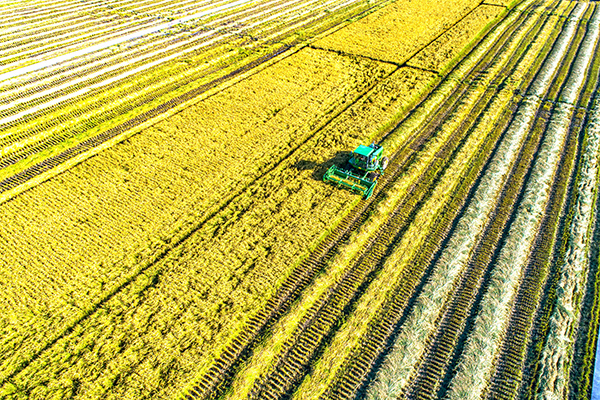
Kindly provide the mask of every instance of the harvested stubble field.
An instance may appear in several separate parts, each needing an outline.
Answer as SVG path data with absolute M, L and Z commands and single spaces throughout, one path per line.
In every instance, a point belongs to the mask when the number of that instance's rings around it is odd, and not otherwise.
M 0 320 L 0 398 L 376 399 L 419 398 L 589 398 L 597 335 L 599 298 L 596 292 L 598 221 L 600 8 L 594 3 L 559 0 L 417 2 L 406 0 L 383 2 L 209 2 L 116 0 L 105 8 L 66 0 L 49 5 L 15 1 L 0 8 L 7 15 L 0 28 L 8 34 L 1 63 L 2 128 L 0 228 L 0 301 L 5 305 Z M 391 162 L 369 201 L 320 180 L 329 166 L 344 162 L 355 145 L 381 142 Z M 96 135 L 100 138 L 85 149 L 54 157 Z M 204 61 L 217 59 L 215 69 L 194 69 Z M 119 65 L 129 57 L 140 61 L 123 70 Z M 98 134 L 127 123 L 112 136 Z M 111 91 L 89 91 L 109 85 Z

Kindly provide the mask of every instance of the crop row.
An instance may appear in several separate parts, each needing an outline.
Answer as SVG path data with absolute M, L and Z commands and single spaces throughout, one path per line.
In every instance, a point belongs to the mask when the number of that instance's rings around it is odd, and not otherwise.
M 435 264 L 433 272 L 420 294 L 413 311 L 401 328 L 400 336 L 396 339 L 393 350 L 379 373 L 378 378 L 370 393 L 389 396 L 403 389 L 401 382 L 407 384 L 420 358 L 420 349 L 428 343 L 427 336 L 431 335 L 445 309 L 444 304 L 452 289 L 462 292 L 458 287 L 469 283 L 477 283 L 477 279 L 470 281 L 461 276 L 471 257 L 472 248 L 478 247 L 483 250 L 482 255 L 490 255 L 490 244 L 481 244 L 477 246 L 485 228 L 487 232 L 496 231 L 496 239 L 499 235 L 498 228 L 502 228 L 503 220 L 497 216 L 493 223 L 498 227 L 488 226 L 487 222 L 511 168 L 515 165 L 522 165 L 516 158 L 525 139 L 527 130 L 523 129 L 514 129 L 515 122 L 513 122 L 512 134 L 505 134 L 478 184 L 475 192 Z M 435 356 L 435 363 L 431 360 L 421 368 L 420 381 L 413 382 L 413 391 L 420 387 L 422 395 L 426 393 L 433 395 L 437 387 L 427 385 L 442 382 L 439 375 L 445 371 L 441 368 L 448 362 L 455 346 L 449 345 L 454 339 L 446 339 L 437 338 L 438 346 L 443 345 L 444 353 L 441 348 L 430 352 L 428 357 Z M 512 97 L 506 92 L 495 100 L 486 114 L 487 118 L 503 109 L 510 109 L 506 101 Z M 528 126 L 532 121 L 531 117 L 523 118 L 523 110 L 517 110 L 515 120 Z M 546 40 L 542 34 L 536 41 L 530 52 L 536 54 Z M 521 63 L 517 69 L 522 74 L 529 69 L 528 63 Z M 502 203 L 510 206 L 513 197 L 504 194 Z M 438 330 L 448 337 L 453 330 Z M 518 75 L 514 73 L 507 78 L 519 81 Z M 535 140 L 529 139 L 529 146 L 535 145 Z M 435 374 L 430 369 L 434 367 L 438 370 Z M 481 267 L 472 271 L 484 271 Z M 448 310 L 446 320 L 451 315 Z M 549 29 L 545 28 L 546 36 Z M 520 175 L 522 180 L 524 170 Z M 533 62 L 529 56 L 529 63 Z M 393 387 L 395 391 L 388 391 Z M 511 91 L 510 87 L 505 89 Z
M 529 172 L 527 181 L 515 212 L 511 217 L 510 225 L 506 234 L 502 239 L 502 244 L 494 257 L 485 292 L 482 296 L 480 305 L 462 352 L 456 373 L 449 385 L 448 393 L 450 397 L 467 398 L 479 398 L 485 389 L 493 371 L 492 360 L 496 359 L 507 327 L 513 302 L 531 252 L 532 247 L 544 217 L 554 182 L 554 176 L 561 159 L 574 107 L 559 102 L 553 110 L 536 158 Z M 578 5 L 573 12 L 562 33 L 538 76 L 532 85 L 536 98 L 548 89 L 542 83 L 548 85 L 551 81 L 545 77 L 553 76 L 557 68 L 556 61 L 564 57 L 575 34 L 577 25 L 586 8 L 582 5 Z M 582 71 L 576 71 L 565 84 L 563 92 L 581 87 L 582 80 L 575 79 Z M 589 55 L 582 54 L 582 62 L 589 62 Z
M 258 18 L 258 21 L 242 29 L 227 31 L 227 25 L 224 27 L 217 25 L 223 33 L 217 34 L 215 28 L 199 34 L 182 38 L 177 41 L 167 39 L 162 43 L 170 45 L 149 48 L 145 53 L 125 54 L 121 57 L 113 57 L 113 64 L 107 64 L 105 58 L 101 68 L 90 75 L 85 73 L 87 71 L 77 71 L 77 75 L 71 75 L 69 81 L 57 86 L 48 88 L 42 92 L 37 91 L 32 95 L 25 97 L 21 94 L 16 95 L 10 94 L 11 98 L 10 108 L 4 109 L 5 117 L 1 122 L 10 126 L 12 121 L 19 121 L 26 115 L 42 111 L 48 107 L 53 107 L 67 101 L 73 101 L 73 93 L 89 87 L 94 89 L 92 93 L 104 87 L 110 88 L 114 83 L 131 76 L 173 60 L 178 61 L 185 56 L 206 48 L 210 49 L 224 40 L 230 39 L 259 24 L 264 24 L 276 18 L 280 19 L 284 24 L 291 23 L 276 12 L 277 8 L 269 7 L 267 13 L 263 10 L 256 10 L 256 15 L 252 14 L 251 18 Z M 228 23 L 232 27 L 239 23 L 244 23 L 246 18 L 241 18 L 236 14 L 234 19 L 228 19 Z M 20 93 L 26 93 L 26 88 L 19 87 Z M 60 93 L 63 99 L 57 98 L 56 93 Z M 85 90 L 82 94 L 88 94 L 91 90 Z M 285 11 L 294 11 L 297 6 Z M 221 20 L 216 20 L 215 24 L 220 24 Z M 140 88 L 130 88 L 132 92 Z M 173 71 L 165 70 L 172 75 Z M 255 36 L 261 32 L 254 32 Z M 298 16 L 292 15 L 295 20 Z M 75 97 L 81 97 L 80 93 Z M 50 104 L 44 106 L 45 102 Z M 288 3 L 283 4 L 289 7 Z

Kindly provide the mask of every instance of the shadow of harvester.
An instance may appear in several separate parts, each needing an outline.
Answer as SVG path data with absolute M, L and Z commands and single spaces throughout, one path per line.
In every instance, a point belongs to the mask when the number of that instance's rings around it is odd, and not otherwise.
M 295 163 L 292 167 L 299 171 L 312 170 L 312 179 L 322 181 L 323 177 L 326 172 L 331 166 L 335 164 L 339 167 L 343 167 L 347 164 L 351 157 L 352 152 L 348 151 L 338 151 L 334 156 L 327 160 L 321 163 L 318 163 L 314 161 L 305 160 L 301 160 Z

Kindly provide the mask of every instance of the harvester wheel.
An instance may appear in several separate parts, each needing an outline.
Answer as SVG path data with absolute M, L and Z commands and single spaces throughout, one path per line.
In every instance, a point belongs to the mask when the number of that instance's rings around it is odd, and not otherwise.
M 388 157 L 383 157 L 381 160 L 381 169 L 382 171 L 386 169 L 389 163 L 389 161 Z

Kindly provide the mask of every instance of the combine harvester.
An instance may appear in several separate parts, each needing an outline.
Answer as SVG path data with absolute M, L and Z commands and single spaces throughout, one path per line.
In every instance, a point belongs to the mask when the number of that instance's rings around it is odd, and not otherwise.
M 359 192 L 367 199 L 371 196 L 376 185 L 378 177 L 384 173 L 389 161 L 387 157 L 381 157 L 383 149 L 382 146 L 373 143 L 369 146 L 359 145 L 352 153 L 352 157 L 343 168 L 333 165 L 328 169 L 323 178 L 325 182 L 331 181 L 337 183 L 338 186 L 343 186 L 355 191 Z

